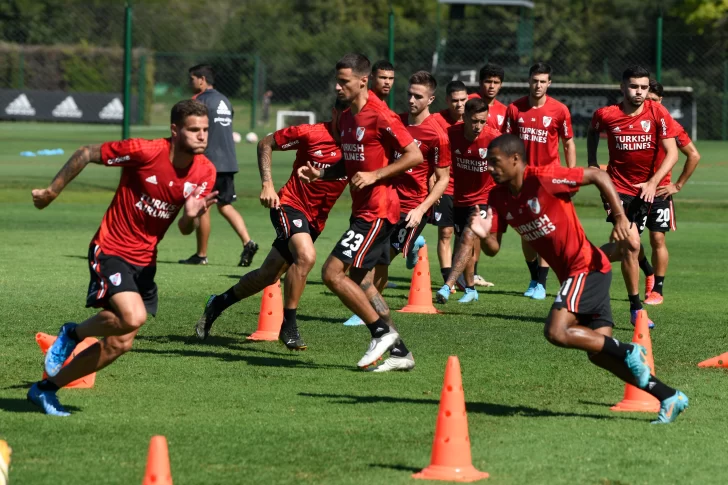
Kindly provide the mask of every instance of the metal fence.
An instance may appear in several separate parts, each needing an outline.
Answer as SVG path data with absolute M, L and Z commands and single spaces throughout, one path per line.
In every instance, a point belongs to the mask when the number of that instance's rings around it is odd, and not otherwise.
M 305 8 L 291 9 L 271 8 L 266 15 L 248 16 L 249 2 L 220 1 L 206 3 L 203 9 L 190 2 L 137 1 L 133 6 L 131 92 L 140 124 L 165 124 L 170 104 L 189 95 L 186 69 L 199 62 L 211 63 L 217 71 L 216 87 L 233 100 L 238 121 L 245 119 L 246 128 L 263 133 L 274 129 L 277 110 L 313 111 L 319 119 L 327 114 L 334 98 L 333 65 L 344 52 L 360 51 L 374 60 L 389 58 L 390 40 L 387 15 L 363 19 L 355 30 L 333 20 L 307 16 Z M 393 108 L 405 110 L 406 77 L 420 68 L 433 72 L 442 85 L 455 76 L 476 85 L 478 69 L 488 60 L 504 66 L 509 87 L 502 92 L 505 100 L 526 93 L 525 82 L 529 65 L 536 59 L 552 64 L 555 85 L 581 85 L 574 94 L 561 94 L 578 100 L 582 117 L 590 103 L 578 96 L 590 96 L 598 100 L 615 98 L 620 74 L 627 65 L 639 63 L 656 73 L 659 56 L 662 83 L 668 88 L 683 88 L 685 104 L 681 112 L 694 114 L 695 134 L 701 139 L 728 139 L 728 32 L 718 39 L 667 31 L 658 46 L 653 26 L 631 36 L 605 30 L 583 39 L 550 22 L 535 20 L 521 11 L 501 9 L 488 19 L 448 20 L 440 17 L 427 25 L 395 15 L 393 28 L 396 75 Z M 0 14 L 0 89 L 55 90 L 70 92 L 122 92 L 125 7 L 121 1 L 63 2 L 59 0 L 46 0 L 37 2 L 9 2 L 26 6 Z M 442 107 L 444 95 L 439 97 L 435 107 Z M 604 96 L 611 85 L 614 94 Z

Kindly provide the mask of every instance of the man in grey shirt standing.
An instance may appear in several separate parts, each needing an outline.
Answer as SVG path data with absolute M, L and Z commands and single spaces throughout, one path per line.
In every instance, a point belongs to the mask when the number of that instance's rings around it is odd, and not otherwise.
M 243 248 L 238 266 L 250 266 L 259 246 L 249 237 L 243 218 L 231 204 L 236 200 L 234 184 L 234 176 L 238 171 L 232 125 L 233 109 L 229 99 L 214 89 L 214 71 L 210 65 L 200 64 L 189 69 L 190 85 L 194 93 L 193 98 L 207 105 L 209 121 L 208 146 L 204 153 L 207 158 L 211 160 L 217 171 L 217 177 L 213 191 L 218 191 L 218 211 L 231 225 L 241 240 Z M 208 211 L 200 220 L 200 224 L 196 231 L 197 241 L 197 252 L 188 258 L 178 262 L 182 264 L 208 264 L 207 248 L 210 231 L 210 214 Z

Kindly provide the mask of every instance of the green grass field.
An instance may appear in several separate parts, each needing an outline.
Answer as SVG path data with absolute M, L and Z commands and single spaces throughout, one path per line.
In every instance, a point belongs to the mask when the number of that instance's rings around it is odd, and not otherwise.
M 11 484 L 141 483 L 150 436 L 163 433 L 168 439 L 175 484 L 309 483 L 316 484 L 414 483 L 410 474 L 428 465 L 445 363 L 450 354 L 461 360 L 474 466 L 491 474 L 490 484 L 727 484 L 726 468 L 728 375 L 725 370 L 697 369 L 698 362 L 728 350 L 726 303 L 719 295 L 728 269 L 725 253 L 728 144 L 698 141 L 703 160 L 692 181 L 677 197 L 679 231 L 668 235 L 671 262 L 665 286 L 666 303 L 649 311 L 656 324 L 652 339 L 658 377 L 689 394 L 691 407 L 672 426 L 650 426 L 651 414 L 611 412 L 608 407 L 622 399 L 623 383 L 588 363 L 584 353 L 556 348 L 544 341 L 541 327 L 552 301 L 535 302 L 519 296 L 529 281 L 515 232 L 508 230 L 500 256 L 481 259 L 480 272 L 497 286 L 481 291 L 480 302 L 466 307 L 451 301 L 442 315 L 395 314 L 395 321 L 418 363 L 413 373 L 366 374 L 354 368 L 370 340 L 367 330 L 340 325 L 351 314 L 321 283 L 320 266 L 347 224 L 351 199 L 344 195 L 316 246 L 320 255 L 299 310 L 299 323 L 310 350 L 293 354 L 277 343 L 250 343 L 244 338 L 255 330 L 260 300 L 257 296 L 231 307 L 216 323 L 208 344 L 189 340 L 207 295 L 227 290 L 246 269 L 236 267 L 241 247 L 224 220 L 214 212 L 208 267 L 187 267 L 175 262 L 195 251 L 194 237 L 182 237 L 173 226 L 159 248 L 160 313 L 141 330 L 133 351 L 99 374 L 93 390 L 62 390 L 59 399 L 74 415 L 64 420 L 45 416 L 24 400 L 28 385 L 41 377 L 41 354 L 33 338 L 37 331 L 55 334 L 63 321 L 81 321 L 94 313 L 83 307 L 88 279 L 87 248 L 118 182 L 119 170 L 91 165 L 50 207 L 41 212 L 32 207 L 30 189 L 46 186 L 77 145 L 118 138 L 118 127 L 3 123 L 0 127 L 0 289 L 3 317 L 0 329 L 0 436 L 14 448 Z M 259 182 L 252 145 L 239 145 L 238 207 L 262 250 L 253 265 L 260 264 L 274 235 L 267 212 L 258 203 Z M 578 211 L 590 239 L 599 244 L 610 235 L 594 190 L 587 188 L 577 196 Z M 631 340 L 625 289 L 617 266 L 612 292 L 617 338 Z M 400 286 L 384 294 L 393 309 L 406 304 L 410 275 L 400 258 L 391 267 L 392 280 Z M 291 154 L 275 154 L 274 179 L 280 186 L 290 173 Z M 19 151 L 62 147 L 65 156 L 22 158 Z M 429 245 L 434 288 L 441 284 L 434 245 Z M 134 136 L 164 137 L 166 130 L 133 129 Z M 436 241 L 436 230 L 429 225 L 424 234 L 430 244 Z M 558 286 L 552 273 L 546 288 L 552 296 Z M 584 163 L 585 145 L 578 143 L 580 162 Z

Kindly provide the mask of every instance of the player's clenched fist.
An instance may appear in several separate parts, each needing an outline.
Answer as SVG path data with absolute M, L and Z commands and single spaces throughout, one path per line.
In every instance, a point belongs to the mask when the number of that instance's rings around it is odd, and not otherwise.
M 268 184 L 263 186 L 259 199 L 262 205 L 267 208 L 271 208 L 278 209 L 280 206 L 280 200 L 275 190 L 272 185 Z
M 32 194 L 34 206 L 39 209 L 43 209 L 49 205 L 58 195 L 50 189 L 46 188 L 47 189 L 36 189 L 32 190 Z
M 352 188 L 356 190 L 360 190 L 375 183 L 378 179 L 377 172 L 357 172 L 351 179 L 350 184 Z

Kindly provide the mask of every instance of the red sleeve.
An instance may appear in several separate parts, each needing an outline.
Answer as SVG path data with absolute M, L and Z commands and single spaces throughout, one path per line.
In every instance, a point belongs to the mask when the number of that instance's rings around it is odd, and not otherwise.
M 506 114 L 506 120 L 504 124 L 503 133 L 513 133 L 513 127 L 516 126 L 517 109 L 514 104 L 510 104 L 507 109 Z
M 604 112 L 602 107 L 594 112 L 590 125 L 591 128 L 598 132 L 604 131 L 604 117 L 603 119 Z
M 507 229 L 508 225 L 505 221 L 504 217 L 500 216 L 496 208 L 492 204 L 490 207 L 492 211 L 492 223 L 490 232 L 493 234 L 501 233 L 505 233 Z
M 674 120 L 666 108 L 662 105 L 657 103 L 652 104 L 654 110 L 653 112 L 656 118 L 657 126 L 658 139 L 671 138 L 676 138 L 679 134 L 679 129 L 680 125 L 676 122 Z
M 126 140 L 103 143 L 101 146 L 101 159 L 104 166 L 137 167 L 143 165 L 151 160 L 156 154 L 156 148 L 154 142 L 149 140 L 135 138 Z
M 541 184 L 547 191 L 553 195 L 572 195 L 578 191 L 583 182 L 584 168 L 580 167 L 570 168 L 554 164 L 543 167 L 538 167 L 536 172 L 540 180 Z
M 207 165 L 208 165 L 206 172 L 203 178 L 202 189 L 198 197 L 203 197 L 209 194 L 212 190 L 215 184 L 216 180 L 217 172 L 212 162 L 208 161 Z
M 392 143 L 392 148 L 402 153 L 405 147 L 414 142 L 413 138 L 404 125 L 399 117 L 390 111 L 382 113 L 378 118 L 378 129 L 383 139 Z
M 300 145 L 304 142 L 306 136 L 310 130 L 310 125 L 299 125 L 297 126 L 292 126 L 276 131 L 273 136 L 278 147 L 284 151 L 294 149 L 298 149 Z
M 559 129 L 560 137 L 567 140 L 573 138 L 573 132 L 572 127 L 571 116 L 568 107 L 562 105 L 563 116 L 563 120 L 562 125 Z
M 677 144 L 679 148 L 685 147 L 686 146 L 693 142 L 685 130 L 680 127 L 681 130 L 677 137 Z
M 438 140 L 436 145 L 430 149 L 428 155 L 430 166 L 439 168 L 448 167 L 452 165 L 451 149 L 449 139 L 443 130 L 437 130 Z

